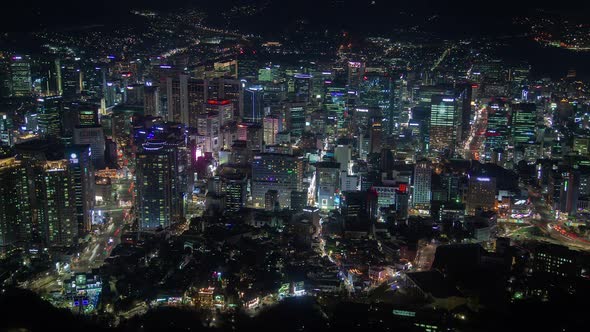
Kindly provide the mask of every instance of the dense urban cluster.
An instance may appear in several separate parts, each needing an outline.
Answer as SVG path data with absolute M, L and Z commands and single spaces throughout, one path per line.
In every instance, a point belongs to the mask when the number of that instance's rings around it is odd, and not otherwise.
M 518 329 L 579 330 L 588 320 L 570 307 L 583 303 L 590 291 L 590 139 L 589 86 L 573 69 L 556 79 L 542 76 L 525 61 L 506 60 L 494 51 L 504 41 L 491 39 L 442 40 L 420 32 L 358 36 L 346 31 L 313 32 L 302 22 L 284 37 L 242 33 L 204 25 L 206 14 L 194 10 L 170 13 L 135 10 L 132 21 L 110 30 L 96 25 L 70 31 L 41 31 L 30 36 L 40 46 L 34 50 L 9 42 L 0 51 L 0 278 L 1 304 L 20 303 L 59 318 L 69 328 L 140 330 L 280 328 L 298 330 L 358 329 L 436 331 L 492 331 Z M 255 15 L 261 8 L 244 5 L 224 14 L 227 19 Z M 35 329 L 52 320 L 18 323 L 17 316 L 0 323 Z

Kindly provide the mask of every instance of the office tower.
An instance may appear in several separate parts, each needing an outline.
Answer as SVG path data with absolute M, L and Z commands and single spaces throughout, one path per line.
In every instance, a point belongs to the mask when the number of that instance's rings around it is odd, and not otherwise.
M 359 176 L 357 175 L 348 175 L 348 172 L 344 171 L 341 171 L 340 176 L 340 187 L 341 191 L 354 191 L 358 189 L 359 185 Z
M 340 177 L 340 164 L 336 162 L 320 162 L 315 164 L 316 170 L 316 186 L 318 207 L 322 210 L 332 210 L 339 207 L 339 199 L 335 197 L 339 194 Z
M 186 160 L 182 158 L 183 151 L 177 143 L 171 143 L 153 140 L 143 144 L 141 151 L 137 155 L 136 185 L 137 195 L 137 213 L 139 217 L 139 226 L 141 230 L 152 231 L 159 227 L 166 228 L 183 218 L 183 200 L 186 186 L 182 184 L 185 180 Z
M 125 96 L 125 104 L 128 105 L 142 106 L 144 102 L 145 96 L 145 89 L 146 87 L 142 84 L 131 84 L 126 86 L 124 90 Z
M 507 146 L 510 133 L 509 130 L 509 122 L 508 124 L 509 116 L 508 105 L 500 100 L 496 102 L 491 102 L 487 108 L 487 126 L 485 144 L 484 143 L 485 151 L 484 160 L 491 162 L 494 151 L 500 149 L 505 150 Z
M 385 148 L 381 149 L 380 157 L 379 166 L 380 171 L 384 172 L 388 172 L 392 170 L 394 166 L 394 162 L 395 162 L 393 153 L 391 149 L 388 149 Z
M 334 148 L 334 157 L 336 162 L 340 164 L 340 171 L 348 173 L 350 163 L 352 159 L 352 147 L 349 145 L 339 145 Z
M 412 197 L 412 203 L 414 207 L 423 208 L 428 208 L 431 202 L 432 188 L 432 166 L 430 162 L 426 160 L 423 160 L 416 163 L 414 170 L 414 183 Z
M 569 167 L 561 172 L 561 192 L 559 196 L 559 209 L 562 213 L 566 213 L 571 216 L 575 216 L 577 212 L 577 208 L 578 200 L 580 193 L 580 173 L 579 169 Z
M 461 136 L 461 115 L 459 104 L 457 99 L 451 95 L 433 95 L 431 101 L 430 134 L 430 149 L 439 152 L 447 151 L 454 152 L 456 146 Z
M 536 137 L 536 123 L 537 121 L 536 108 L 535 104 L 530 103 L 530 104 L 521 103 L 512 105 L 512 119 L 511 123 L 512 135 L 512 141 L 514 145 L 529 144 L 535 143 Z
M 399 123 L 399 116 L 395 111 L 392 98 L 392 79 L 385 71 L 375 71 L 369 72 L 368 69 L 360 85 L 360 91 L 359 102 L 361 107 L 366 108 L 379 108 L 384 117 L 383 121 L 384 127 L 384 132 L 388 135 L 392 135 L 396 127 L 396 123 Z
M 5 113 L 0 113 L 0 146 L 4 145 L 5 146 L 12 146 L 14 143 L 13 127 L 13 123 L 12 118 Z
M 265 117 L 263 121 L 263 125 L 264 137 L 263 137 L 265 145 L 274 145 L 276 142 L 276 135 L 278 134 L 279 130 L 279 119 L 276 117 L 268 116 L 270 117 Z
M 87 233 L 91 230 L 92 216 L 92 210 L 94 209 L 95 195 L 95 184 L 94 169 L 91 157 L 91 147 L 88 145 L 72 145 L 65 149 L 66 158 L 69 162 L 69 168 L 72 177 L 75 194 L 75 199 L 76 215 L 78 231 L 80 235 Z
M 41 77 L 41 85 L 40 89 L 42 95 L 49 96 L 57 96 L 62 95 L 63 91 L 62 85 L 61 68 L 61 63 L 59 58 L 45 58 L 41 59 L 40 64 L 40 68 L 39 73 Z
M 369 133 L 364 135 L 360 135 L 358 140 L 359 144 L 358 150 L 359 152 L 359 158 L 366 161 L 368 155 L 370 151 L 370 142 L 371 142 Z
M 302 135 L 305 129 L 305 105 L 298 103 L 285 103 L 285 114 L 287 130 L 291 131 L 291 135 L 298 137 Z
M 336 129 L 343 128 L 346 114 L 346 107 L 347 109 L 346 100 L 347 91 L 345 88 L 333 87 L 330 86 L 325 89 L 327 90 L 324 103 L 324 107 L 329 117 L 336 119 Z
M 69 165 L 68 159 L 61 159 L 57 160 L 48 160 L 38 163 L 35 168 L 35 205 L 37 209 L 38 216 L 39 232 L 46 245 L 53 247 L 68 247 L 74 245 L 78 236 L 78 225 L 76 216 L 75 185 L 73 177 L 68 165 Z
M 37 107 L 38 113 L 37 112 L 38 129 L 41 137 L 61 137 L 61 115 L 63 111 L 62 98 L 58 96 L 49 97 L 41 98 L 37 99 Z
M 365 64 L 362 62 L 358 62 L 352 61 L 348 63 L 348 70 L 347 83 L 347 87 L 352 90 L 358 90 L 360 85 L 363 80 L 365 73 Z
M 532 270 L 535 275 L 550 275 L 565 279 L 578 277 L 581 273 L 581 256 L 578 251 L 569 249 L 568 247 L 549 243 L 543 243 L 535 247 L 533 258 L 533 265 Z
M 213 112 L 219 116 L 219 122 L 220 126 L 224 126 L 233 120 L 234 112 L 234 107 L 233 103 L 229 100 L 225 99 L 221 100 L 216 100 L 210 99 L 203 106 L 206 112 L 210 114 Z
M 304 103 L 308 103 L 311 98 L 311 92 L 312 88 L 311 84 L 312 80 L 312 75 L 308 74 L 297 73 L 293 76 L 294 80 L 295 102 Z
M 225 195 L 225 210 L 229 212 L 236 212 L 244 208 L 247 201 L 247 189 L 248 183 L 246 174 L 235 168 L 229 167 L 224 167 L 220 173 L 220 192 Z
M 342 191 L 341 211 L 342 215 L 346 220 L 354 220 L 354 219 L 365 215 L 366 206 L 367 204 L 367 192 L 361 191 Z
M 154 116 L 158 116 L 161 114 L 160 99 L 160 92 L 158 86 L 146 86 L 145 88 L 143 106 L 144 104 L 144 115 L 149 116 L 149 115 Z
M 63 97 L 74 97 L 81 93 L 84 89 L 83 76 L 83 72 L 81 69 L 79 60 L 71 59 L 61 59 L 61 72 L 63 88 Z
M 226 99 L 232 102 L 234 109 L 234 118 L 243 118 L 244 114 L 244 99 L 243 82 L 237 79 L 216 78 L 212 79 L 207 79 L 205 83 L 206 85 L 206 99 Z
M 409 195 L 407 191 L 408 190 L 404 190 L 405 187 L 400 186 L 400 188 L 396 190 L 395 197 L 395 204 L 396 218 L 399 220 L 405 220 L 408 218 L 409 206 Z
M 462 176 L 454 174 L 441 174 L 441 186 L 444 191 L 444 196 L 447 199 L 445 200 L 458 203 L 462 201 L 461 182 Z
M 26 168 L 21 161 L 17 160 L 13 157 L 0 159 L 0 192 L 0 258 L 8 250 L 12 247 L 20 244 L 25 245 L 31 242 L 33 230 L 30 194 L 31 190 L 29 180 L 30 176 Z
M 251 193 L 254 208 L 264 208 L 265 204 L 265 195 L 270 190 L 276 190 L 280 193 L 279 198 L 280 208 L 291 208 L 291 191 L 302 189 L 302 168 L 301 161 L 290 155 L 267 153 L 263 153 L 254 156 L 252 164 L 252 189 Z
M 382 146 L 382 124 L 380 118 L 372 118 L 370 128 L 370 144 L 369 149 L 370 153 L 380 153 Z
M 171 77 L 167 77 L 166 84 L 167 91 L 166 95 L 167 99 L 167 120 L 173 122 L 187 124 L 189 123 L 188 96 L 188 75 L 184 74 L 179 74 L 178 79 Z
M 291 204 L 290 209 L 293 211 L 300 211 L 304 209 L 307 205 L 308 197 L 308 192 L 304 190 L 300 191 L 298 190 L 294 190 L 292 191 L 291 192 Z
M 10 75 L 11 79 L 10 83 L 11 91 L 10 95 L 14 97 L 23 97 L 30 96 L 32 91 L 31 64 L 30 57 L 25 55 L 15 55 L 11 57 L 10 66 Z
M 477 210 L 490 211 L 494 211 L 496 204 L 496 180 L 495 178 L 482 175 L 473 175 L 469 177 L 466 207 L 466 213 L 469 215 L 475 215 Z
M 85 127 L 91 127 L 99 125 L 98 113 L 98 109 L 95 105 L 87 104 L 83 104 L 81 105 L 74 105 L 76 109 L 76 113 L 78 114 L 78 126 Z
M 105 138 L 102 126 L 94 126 L 82 127 L 78 126 L 74 128 L 74 132 L 73 139 L 74 144 L 83 145 L 90 145 L 92 161 L 95 169 L 100 169 L 104 168 L 105 164 Z
M 384 113 L 388 121 L 388 135 L 397 135 L 401 128 L 399 125 L 402 120 L 403 109 L 404 93 L 407 89 L 407 82 L 404 78 L 400 77 L 399 79 L 392 79 L 391 88 L 391 105 L 389 109 L 388 113 Z
M 244 89 L 243 97 L 244 97 L 243 105 L 244 105 L 243 121 L 246 122 L 258 123 L 261 122 L 264 116 L 263 101 L 263 90 L 262 86 L 258 85 L 251 85 Z
M 459 110 L 460 108 L 461 117 L 460 121 L 461 125 L 461 133 L 458 137 L 458 141 L 464 141 L 468 137 L 470 130 L 470 121 L 472 113 L 471 108 L 471 103 L 473 99 L 472 94 L 472 84 L 463 84 L 458 86 L 454 89 L 455 97 L 457 100 Z
M 265 210 L 268 211 L 275 211 L 276 209 L 279 205 L 279 192 L 276 190 L 268 190 L 266 194 L 265 195 Z

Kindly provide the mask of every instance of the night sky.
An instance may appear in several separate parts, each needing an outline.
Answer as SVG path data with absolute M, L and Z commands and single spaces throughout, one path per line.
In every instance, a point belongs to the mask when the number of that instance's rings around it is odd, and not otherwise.
M 266 9 L 255 21 L 260 30 L 271 29 L 273 25 L 279 25 L 297 19 L 306 18 L 311 25 L 356 29 L 371 31 L 385 29 L 403 19 L 421 21 L 423 17 L 438 14 L 441 20 L 439 25 L 442 30 L 462 32 L 469 30 L 475 32 L 502 29 L 507 19 L 513 16 L 532 12 L 536 8 L 541 8 L 582 15 L 590 8 L 590 4 L 572 0 L 548 2 L 527 0 L 523 1 L 483 1 L 479 0 L 441 1 L 429 0 L 407 1 L 383 0 L 308 0 L 293 1 L 273 0 L 217 0 L 213 1 L 195 0 L 129 0 L 107 1 L 55 0 L 33 0 L 29 1 L 13 1 L 8 5 L 4 3 L 5 10 L 0 11 L 0 27 L 2 32 L 26 31 L 67 26 L 99 23 L 112 24 L 123 21 L 131 8 L 150 8 L 160 10 L 173 10 L 188 6 L 193 6 L 207 10 L 210 20 L 214 21 L 216 14 L 221 13 L 237 3 L 267 4 Z M 400 15 L 401 11 L 412 13 L 418 16 Z

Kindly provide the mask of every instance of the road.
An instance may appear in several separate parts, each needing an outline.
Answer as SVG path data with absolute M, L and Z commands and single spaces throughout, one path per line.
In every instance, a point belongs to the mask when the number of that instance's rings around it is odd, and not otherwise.
M 414 271 L 428 271 L 431 267 L 434 260 L 435 255 L 437 246 L 435 243 L 429 242 L 430 243 L 425 243 L 419 246 L 414 263 Z
M 122 208 L 118 206 L 118 201 L 113 201 L 112 203 L 102 206 L 96 208 L 95 211 L 101 210 L 101 213 L 109 213 L 112 219 L 101 232 L 99 229 L 92 233 L 90 242 L 83 248 L 81 252 L 75 255 L 70 266 L 71 272 L 87 272 L 102 265 L 104 261 L 110 254 L 111 250 L 119 244 L 123 226 L 127 223 L 132 222 L 133 217 L 129 212 L 129 208 Z M 63 280 L 69 278 L 72 274 L 65 272 L 59 273 L 53 269 L 43 275 L 31 280 L 23 285 L 25 287 L 42 294 L 61 290 Z M 120 200 L 127 201 L 132 199 L 133 192 L 128 191 L 132 183 L 130 179 L 118 179 L 113 181 L 113 193 L 117 193 Z
M 102 214 L 107 214 L 112 218 L 105 230 L 93 233 L 91 242 L 73 262 L 71 267 L 73 272 L 84 272 L 101 266 L 109 255 L 113 248 L 119 244 L 122 231 L 125 224 L 132 221 L 132 217 L 129 213 L 129 208 L 121 208 L 118 201 L 96 208 L 96 210 L 100 210 Z M 131 180 L 122 178 L 113 181 L 113 190 L 122 201 L 130 201 L 132 198 L 132 194 L 129 190 L 132 184 Z
M 485 132 L 487 128 L 487 116 L 486 107 L 483 107 L 475 112 L 473 125 L 471 127 L 469 135 L 464 144 L 463 149 L 465 158 L 471 160 L 469 159 L 479 160 L 483 145 L 485 141 Z
M 545 238 L 536 238 L 545 241 L 563 245 L 575 249 L 590 250 L 590 241 L 579 237 L 575 234 L 566 231 L 560 221 L 556 219 L 555 213 L 551 209 L 537 190 L 531 187 L 528 187 L 529 197 L 534 207 L 535 211 L 542 217 L 538 219 L 531 219 L 531 223 L 535 226 L 539 228 L 542 232 L 550 237 L 550 240 Z M 515 239 L 523 239 L 522 237 L 518 237 Z

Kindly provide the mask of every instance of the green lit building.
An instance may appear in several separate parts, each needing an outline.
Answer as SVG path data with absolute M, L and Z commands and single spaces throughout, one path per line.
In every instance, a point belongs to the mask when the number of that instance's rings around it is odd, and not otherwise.
M 530 104 L 523 103 L 512 105 L 512 119 L 511 124 L 512 136 L 512 140 L 515 146 L 522 144 L 530 144 L 535 143 L 536 137 L 536 129 L 537 117 L 535 104 L 529 103 Z

